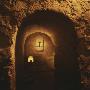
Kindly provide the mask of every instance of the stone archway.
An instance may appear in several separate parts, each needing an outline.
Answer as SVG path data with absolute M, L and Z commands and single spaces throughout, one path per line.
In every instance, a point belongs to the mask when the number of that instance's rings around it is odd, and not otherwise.
M 55 56 L 54 44 L 52 42 L 51 38 L 47 35 L 45 33 L 37 32 L 35 33 L 34 33 L 27 37 L 26 41 L 25 39 L 24 50 L 24 74 L 25 72 L 24 76 L 25 78 L 24 83 L 25 87 L 24 88 L 28 90 L 28 89 L 32 90 L 36 90 L 36 89 L 40 90 L 44 89 L 42 90 L 52 90 L 54 85 L 54 68 L 55 70 L 54 61 L 54 54 Z
M 46 29 L 39 32 L 49 33 L 52 37 L 53 36 L 56 46 L 55 51 L 55 57 L 54 61 L 55 65 L 55 90 L 61 90 L 59 89 L 67 90 L 71 90 L 75 89 L 76 90 L 80 90 L 80 77 L 78 65 L 76 48 L 77 42 L 77 38 L 74 29 L 74 25 L 72 21 L 66 16 L 61 13 L 58 13 L 54 11 L 47 10 L 43 10 L 41 11 L 37 11 L 32 14 L 31 14 L 23 20 L 19 30 L 17 34 L 16 45 L 16 80 L 17 90 L 19 90 L 21 89 L 23 84 L 20 82 L 23 82 L 23 74 L 24 66 L 24 56 L 23 51 L 24 41 L 27 35 L 26 34 L 30 32 L 34 33 L 33 32 L 33 30 L 30 31 L 31 28 L 34 27 L 43 27 Z M 34 32 L 38 32 L 38 30 L 34 30 Z M 73 81 L 74 79 L 74 83 Z

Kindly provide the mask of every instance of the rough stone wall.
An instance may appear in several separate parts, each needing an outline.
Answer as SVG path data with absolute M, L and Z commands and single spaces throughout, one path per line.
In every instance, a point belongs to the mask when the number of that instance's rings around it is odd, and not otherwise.
M 16 37 L 18 29 L 21 23 L 23 18 L 24 18 L 31 13 L 32 13 L 36 10 L 47 10 L 47 9 L 51 10 L 55 10 L 57 12 L 61 12 L 68 16 L 74 23 L 75 21 L 75 29 L 77 33 L 77 36 L 79 40 L 78 50 L 79 56 L 78 58 L 80 65 L 81 74 L 82 78 L 81 82 L 83 85 L 85 89 L 83 90 L 88 90 L 85 88 L 90 88 L 90 54 L 90 0 L 0 0 L 0 34 L 1 32 L 4 33 L 7 37 L 8 35 L 9 39 L 10 45 L 6 45 L 6 48 L 0 48 L 0 53 L 2 53 L 6 52 L 5 55 L 8 56 L 11 64 L 8 64 L 8 73 L 11 85 L 11 90 L 15 90 L 15 49 Z

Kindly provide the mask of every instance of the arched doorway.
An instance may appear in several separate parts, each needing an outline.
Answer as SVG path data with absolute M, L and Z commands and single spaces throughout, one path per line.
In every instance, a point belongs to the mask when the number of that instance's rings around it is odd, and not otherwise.
M 49 43 L 52 42 L 47 34 L 44 33 L 49 32 L 53 34 L 54 35 L 53 37 L 51 36 L 54 40 L 56 45 L 54 50 L 55 50 L 54 60 L 54 64 L 55 66 L 54 71 L 53 69 L 54 74 L 52 74 L 54 80 L 53 81 L 54 85 L 50 83 L 50 88 L 48 86 L 45 87 L 45 84 L 40 84 L 38 88 L 34 88 L 30 90 L 42 90 L 42 85 L 44 85 L 43 88 L 43 90 L 45 89 L 50 90 L 51 87 L 53 87 L 52 90 L 54 89 L 55 90 L 80 90 L 80 74 L 78 66 L 77 55 L 76 47 L 77 45 L 77 38 L 75 33 L 74 26 L 73 22 L 66 16 L 61 13 L 59 13 L 52 11 L 46 10 L 42 10 L 44 11 L 37 11 L 27 17 L 23 20 L 17 35 L 16 44 L 16 80 L 17 90 L 28 90 L 32 87 L 33 79 L 31 84 L 30 82 L 25 85 L 25 83 L 23 83 L 25 79 L 24 80 L 24 75 L 26 75 L 25 70 L 25 60 L 30 60 L 27 62 L 34 62 L 34 58 L 37 56 L 34 53 L 35 57 L 33 55 L 32 51 L 33 52 L 34 52 L 32 48 L 30 49 L 32 52 L 28 52 L 29 46 L 33 43 L 34 39 L 32 40 L 29 38 L 37 38 L 38 35 L 49 39 L 45 39 L 45 41 L 49 40 Z M 42 27 L 46 28 L 46 30 L 43 30 L 39 31 L 38 28 L 36 30 L 30 30 L 32 27 Z M 39 41 L 37 46 L 40 46 L 34 48 L 40 48 L 36 50 L 42 51 L 43 50 L 43 46 L 41 49 L 40 45 L 41 41 L 44 42 L 43 40 Z M 32 34 L 30 36 L 25 34 L 28 32 L 28 33 L 32 32 Z M 28 84 L 32 85 L 31 86 L 26 88 L 24 87 Z M 47 78 L 49 79 L 45 82 L 50 82 L 52 79 Z M 38 61 L 45 59 L 40 57 L 41 58 L 36 57 L 39 59 L 41 59 Z M 53 47 L 53 43 L 52 43 L 50 47 Z M 37 82 L 41 80 L 39 78 Z M 41 79 L 42 83 L 43 83 L 43 78 L 42 81 Z M 45 64 L 43 65 L 47 65 L 49 64 Z M 36 67 L 35 71 L 37 69 Z M 47 76 L 45 77 L 50 77 L 48 76 Z M 40 53 L 39 51 L 38 53 Z M 39 75 L 38 73 L 37 75 Z M 42 74 L 41 76 L 43 76 Z M 34 83 L 33 85 L 35 85 Z M 27 64 L 26 65 L 27 67 Z
M 28 83 L 27 84 L 25 87 L 25 89 L 29 90 L 27 89 L 29 88 L 31 90 L 36 90 L 38 87 L 38 90 L 53 90 L 54 80 L 54 54 L 55 50 L 54 52 L 54 46 L 51 39 L 50 38 L 50 37 L 45 34 L 40 32 L 35 32 L 37 33 L 34 33 L 28 36 L 26 40 L 25 39 L 24 52 L 24 59 L 25 57 L 24 61 L 25 59 L 24 64 L 24 70 L 25 76 L 24 74 L 25 79 L 24 83 Z

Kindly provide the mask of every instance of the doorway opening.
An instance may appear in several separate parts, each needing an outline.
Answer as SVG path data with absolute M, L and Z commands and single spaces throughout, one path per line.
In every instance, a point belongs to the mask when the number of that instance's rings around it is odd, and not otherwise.
M 77 41 L 77 37 L 74 28 L 74 23 L 66 16 L 61 13 L 56 12 L 51 10 L 43 10 L 39 11 L 36 11 L 25 18 L 23 20 L 17 35 L 16 44 L 16 86 L 17 84 L 16 89 L 19 90 L 80 90 L 80 74 L 77 57 L 78 55 L 76 49 L 78 43 Z M 41 31 L 37 29 L 38 30 L 30 29 L 33 27 L 42 27 L 46 29 Z M 50 38 L 46 33 L 46 32 L 50 32 L 53 33 L 53 37 L 51 36 Z M 52 37 L 55 42 L 55 47 L 54 44 L 52 42 L 51 37 Z M 27 35 L 27 37 L 25 37 L 25 35 L 27 32 L 32 34 Z M 29 57 L 31 58 L 31 56 L 33 60 L 30 59 L 29 62 L 27 62 Z M 48 58 L 50 59 L 50 57 L 52 58 L 51 61 L 47 59 Z M 47 57 L 49 54 L 52 56 Z M 43 70 L 43 74 L 41 74 L 42 72 Z M 44 68 L 41 67 L 43 66 Z M 53 67 L 54 65 L 54 69 Z

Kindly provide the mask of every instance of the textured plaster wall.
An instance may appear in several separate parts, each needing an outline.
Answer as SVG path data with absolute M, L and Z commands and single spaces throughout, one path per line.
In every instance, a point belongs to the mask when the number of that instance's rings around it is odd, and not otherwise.
M 85 88 L 90 88 L 90 77 L 87 76 L 90 75 L 90 0 L 0 0 L 0 34 L 1 32 L 3 33 L 7 36 L 8 36 L 10 40 L 9 39 L 10 45 L 6 45 L 6 48 L 0 48 L 0 52 L 2 53 L 6 52 L 5 54 L 6 56 L 10 56 L 10 58 L 9 58 L 11 62 L 10 62 L 11 64 L 6 68 L 9 68 L 8 73 L 11 84 L 11 90 L 15 90 L 15 49 L 16 37 L 18 29 L 21 23 L 23 18 L 24 18 L 28 15 L 32 13 L 34 13 L 35 10 L 53 10 L 57 12 L 61 12 L 68 16 L 74 23 L 75 21 L 75 31 L 76 29 L 78 39 L 79 39 L 78 52 L 80 56 L 78 58 L 80 65 L 81 75 L 82 77 L 81 84 L 82 82 Z M 82 74 L 85 73 L 86 73 L 86 75 Z

